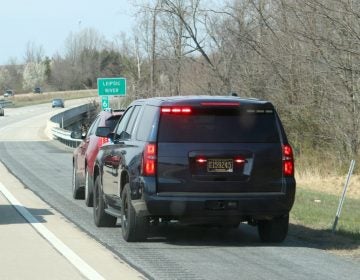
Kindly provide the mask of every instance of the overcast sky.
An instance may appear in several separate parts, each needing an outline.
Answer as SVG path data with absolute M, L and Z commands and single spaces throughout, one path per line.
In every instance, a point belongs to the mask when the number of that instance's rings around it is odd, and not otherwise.
M 30 42 L 43 47 L 47 56 L 51 56 L 58 51 L 61 53 L 64 48 L 64 41 L 70 32 L 76 32 L 84 28 L 90 27 L 94 28 L 110 40 L 122 32 L 131 33 L 133 22 L 132 14 L 134 10 L 128 0 L 2 0 L 0 8 L 0 64 L 6 64 L 11 57 L 16 58 L 19 63 L 23 61 L 24 56 L 27 43 Z

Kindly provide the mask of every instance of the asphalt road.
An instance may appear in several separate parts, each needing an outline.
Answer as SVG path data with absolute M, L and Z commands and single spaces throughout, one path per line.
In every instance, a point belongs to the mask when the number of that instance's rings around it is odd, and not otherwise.
M 26 186 L 88 234 L 93 237 L 127 262 L 150 278 L 157 279 L 316 279 L 330 280 L 347 279 L 360 279 L 360 266 L 358 262 L 331 254 L 298 240 L 290 234 L 286 241 L 279 245 L 265 245 L 259 242 L 256 229 L 243 224 L 237 229 L 228 231 L 212 228 L 185 227 L 174 224 L 153 229 L 148 240 L 140 243 L 127 243 L 122 239 L 120 225 L 114 228 L 98 228 L 93 224 L 92 208 L 86 207 L 84 201 L 72 199 L 71 190 L 71 180 L 72 168 L 71 164 L 72 150 L 52 141 L 47 141 L 40 129 L 37 131 L 30 127 L 31 133 L 24 125 L 30 124 L 32 119 L 38 122 L 44 119 L 50 110 L 41 106 L 34 111 L 23 109 L 13 109 L 13 119 L 0 119 L 0 159 L 15 176 L 19 178 Z M 16 114 L 16 110 L 22 113 Z

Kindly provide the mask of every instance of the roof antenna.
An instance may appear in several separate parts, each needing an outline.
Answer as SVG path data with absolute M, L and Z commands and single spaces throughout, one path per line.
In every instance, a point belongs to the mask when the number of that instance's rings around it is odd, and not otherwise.
M 239 95 L 235 92 L 230 92 L 229 95 L 232 96 L 237 96 Z

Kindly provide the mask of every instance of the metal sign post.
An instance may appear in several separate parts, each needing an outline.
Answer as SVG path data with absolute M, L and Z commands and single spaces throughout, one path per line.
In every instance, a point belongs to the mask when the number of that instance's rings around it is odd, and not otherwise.
M 340 199 L 337 211 L 333 225 L 332 232 L 334 233 L 336 229 L 337 224 L 341 213 L 342 208 L 346 193 L 349 183 L 355 164 L 355 160 L 352 160 L 350 166 L 346 181 L 344 187 L 342 195 Z

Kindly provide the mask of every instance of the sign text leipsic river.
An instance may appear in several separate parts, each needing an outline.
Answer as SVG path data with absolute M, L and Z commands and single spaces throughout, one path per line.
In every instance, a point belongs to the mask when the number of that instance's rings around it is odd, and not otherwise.
M 119 95 L 123 96 L 126 95 L 126 79 L 124 78 L 98 78 L 97 82 L 98 84 L 98 94 L 99 96 L 108 95 Z

